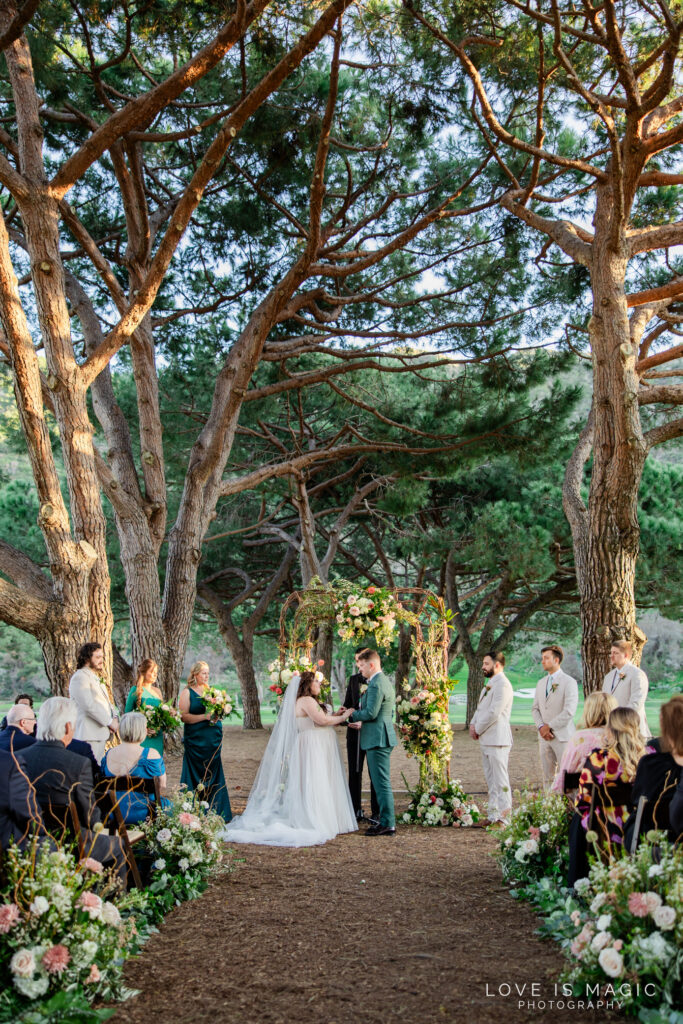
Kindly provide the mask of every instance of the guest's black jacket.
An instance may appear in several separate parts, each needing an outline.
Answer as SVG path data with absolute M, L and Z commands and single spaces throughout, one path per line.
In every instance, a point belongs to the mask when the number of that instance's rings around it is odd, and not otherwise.
M 343 705 L 346 708 L 353 708 L 357 710 L 360 704 L 361 690 L 361 686 L 367 682 L 361 673 L 355 673 L 349 679 Z M 358 730 L 349 730 L 348 735 L 357 737 Z
M 39 806 L 44 810 L 50 803 L 56 806 L 65 806 L 72 799 L 76 805 L 81 824 L 87 827 L 95 824 L 101 817 L 93 799 L 93 773 L 89 759 L 66 748 L 60 740 L 38 740 L 34 745 L 22 751 L 18 757 L 35 789 Z
M 671 802 L 669 809 L 670 828 L 673 835 L 677 838 L 683 835 L 683 773 L 682 771 L 677 788 Z
M 630 812 L 625 828 L 626 847 L 630 847 L 631 838 L 635 824 L 635 816 L 640 797 L 645 796 L 647 800 L 643 812 L 639 836 L 643 836 L 651 829 L 666 831 L 670 829 L 670 805 L 683 770 L 669 753 L 658 752 L 643 756 L 638 764 L 633 784 Z M 676 838 L 670 831 L 670 838 Z
M 12 753 L 16 753 L 21 750 L 32 745 L 36 742 L 35 736 L 26 734 L 17 726 L 8 726 L 4 731 L 0 732 L 0 749 Z
M 19 845 L 23 847 L 34 825 L 38 832 L 43 833 L 42 821 L 25 774 L 22 771 L 17 758 L 4 750 L 0 750 L 0 847 L 5 850 L 9 845 L 11 839 Z

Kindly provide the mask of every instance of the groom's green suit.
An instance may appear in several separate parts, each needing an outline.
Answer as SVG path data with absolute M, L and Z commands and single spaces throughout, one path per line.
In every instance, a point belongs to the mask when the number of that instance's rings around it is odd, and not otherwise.
M 360 748 L 365 750 L 371 779 L 377 796 L 380 814 L 380 825 L 395 828 L 395 816 L 393 795 L 390 778 L 390 758 L 392 749 L 397 743 L 393 720 L 393 712 L 395 701 L 394 687 L 387 677 L 380 671 L 369 679 L 367 691 L 361 696 L 359 709 L 350 716 L 349 721 L 363 723 L 360 732 Z

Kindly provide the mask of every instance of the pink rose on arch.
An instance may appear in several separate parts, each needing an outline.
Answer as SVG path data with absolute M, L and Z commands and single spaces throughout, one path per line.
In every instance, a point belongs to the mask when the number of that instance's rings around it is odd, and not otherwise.
M 628 909 L 635 917 L 646 917 L 649 912 L 648 900 L 645 893 L 633 892 L 629 894 L 628 901 Z
M 85 980 L 85 984 L 93 984 L 99 982 L 101 979 L 101 975 L 97 966 L 94 963 L 91 967 L 90 972 L 88 976 Z
M 349 612 L 352 616 L 356 617 L 360 615 L 360 609 L 355 605 L 349 608 Z
M 42 963 L 46 971 L 51 974 L 61 974 L 66 968 L 70 962 L 71 956 L 67 947 L 62 944 L 58 944 L 50 948 L 43 954 Z
M 20 921 L 20 912 L 18 906 L 13 903 L 0 906 L 0 934 L 6 934 L 15 925 Z

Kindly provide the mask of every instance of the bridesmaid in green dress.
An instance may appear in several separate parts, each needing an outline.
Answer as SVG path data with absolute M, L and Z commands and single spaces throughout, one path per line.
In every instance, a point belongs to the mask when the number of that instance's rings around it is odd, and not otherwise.
M 126 700 L 125 713 L 139 711 L 146 705 L 157 706 L 162 703 L 163 697 L 159 688 L 155 685 L 158 674 L 158 664 L 151 659 L 144 659 L 138 669 L 136 682 L 130 690 Z M 164 749 L 164 743 L 163 732 L 148 736 L 142 743 L 143 748 L 154 749 L 163 757 Z
M 222 723 L 214 719 L 205 709 L 200 696 L 208 687 L 209 669 L 207 663 L 201 661 L 193 665 L 189 675 L 187 687 L 180 693 L 178 705 L 184 725 L 184 753 L 181 780 L 193 792 L 201 782 L 205 788 L 201 793 L 202 798 L 209 802 L 213 810 L 223 817 L 226 822 L 233 818 L 222 765 Z

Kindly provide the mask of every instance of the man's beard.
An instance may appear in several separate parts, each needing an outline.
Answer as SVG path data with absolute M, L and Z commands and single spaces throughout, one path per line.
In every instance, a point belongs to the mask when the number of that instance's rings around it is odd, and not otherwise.
M 494 676 L 495 675 L 495 671 L 492 667 L 492 669 L 485 669 L 484 668 L 483 673 L 485 677 L 490 678 Z

